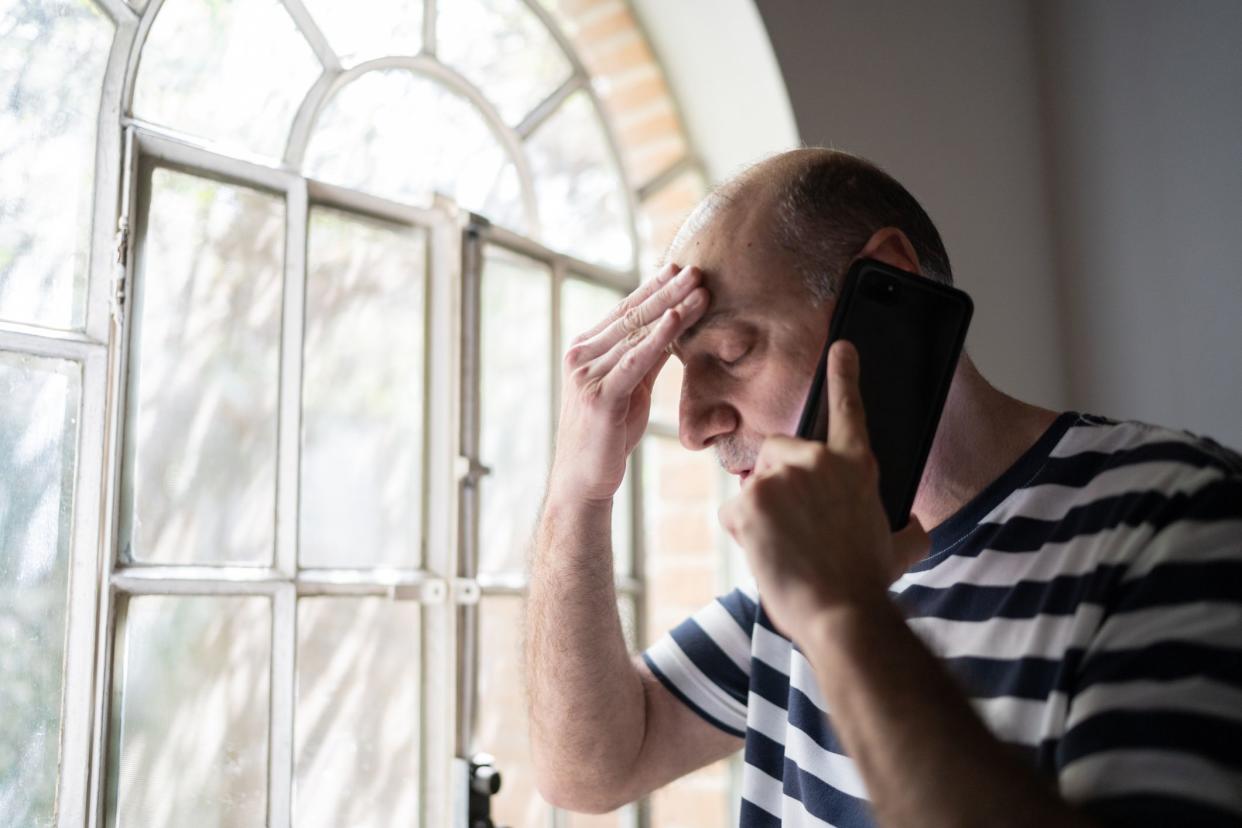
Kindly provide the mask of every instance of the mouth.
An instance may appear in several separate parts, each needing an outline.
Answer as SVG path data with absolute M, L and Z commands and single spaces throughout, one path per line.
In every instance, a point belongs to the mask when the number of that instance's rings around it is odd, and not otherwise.
M 740 483 L 745 483 L 747 479 L 752 475 L 753 469 L 744 469 L 737 472 L 740 479 Z

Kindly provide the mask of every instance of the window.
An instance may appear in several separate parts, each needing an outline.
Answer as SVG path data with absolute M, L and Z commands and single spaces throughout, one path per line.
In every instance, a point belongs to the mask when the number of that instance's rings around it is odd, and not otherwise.
M 617 814 L 594 818 L 557 813 L 537 798 L 525 755 L 518 633 L 527 545 L 550 457 L 565 343 L 636 286 L 704 186 L 657 68 L 625 3 L 516 0 L 12 0 L 0 8 L 0 81 L 12 91 L 0 120 L 0 478 L 8 482 L 0 514 L 0 693 L 7 713 L 0 748 L 0 810 L 6 824 L 146 826 L 208 819 L 220 825 L 457 825 L 453 799 L 472 751 L 492 752 L 506 781 L 493 812 L 509 825 L 680 825 L 684 808 L 728 810 L 728 766 L 716 766 Z M 721 589 L 734 577 L 711 521 L 723 475 L 711 462 L 676 448 L 669 378 L 618 499 L 614 536 L 619 608 L 635 649 L 714 593 L 670 593 L 690 565 Z M 693 553 L 665 519 L 692 512 Z

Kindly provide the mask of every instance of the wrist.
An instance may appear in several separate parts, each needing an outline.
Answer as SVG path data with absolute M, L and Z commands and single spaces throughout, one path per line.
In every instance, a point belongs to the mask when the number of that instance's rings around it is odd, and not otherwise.
M 541 561 L 579 564 L 585 560 L 604 559 L 611 547 L 612 500 L 595 500 L 561 494 L 550 488 L 545 495 L 536 532 L 535 564 Z
M 809 659 L 826 662 L 815 666 L 829 667 L 832 673 L 838 673 L 851 660 L 888 636 L 894 624 L 905 627 L 905 621 L 897 607 L 886 593 L 869 594 L 826 606 L 816 611 L 806 626 L 806 644 L 804 648 Z
M 600 498 L 589 497 L 578 492 L 554 485 L 549 485 L 545 493 L 541 514 L 545 520 L 549 519 L 578 518 L 576 519 L 606 518 L 611 519 L 614 497 Z

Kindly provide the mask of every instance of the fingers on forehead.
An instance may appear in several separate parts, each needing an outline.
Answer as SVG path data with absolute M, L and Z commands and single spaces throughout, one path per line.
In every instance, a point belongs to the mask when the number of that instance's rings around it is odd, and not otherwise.
M 650 279 L 642 284 L 631 293 L 615 305 L 601 321 L 582 335 L 584 339 L 589 339 L 601 333 L 632 309 L 637 307 L 652 296 L 667 284 L 669 280 L 679 272 L 681 268 L 674 264 L 669 264 L 654 278 Z

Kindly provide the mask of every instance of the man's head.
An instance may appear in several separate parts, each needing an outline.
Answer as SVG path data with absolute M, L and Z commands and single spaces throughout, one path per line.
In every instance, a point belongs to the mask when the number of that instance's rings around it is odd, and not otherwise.
M 805 149 L 785 153 L 752 166 L 711 193 L 688 218 L 670 247 L 668 258 L 682 267 L 697 266 L 712 297 L 704 317 L 675 343 L 674 352 L 684 365 L 680 412 L 680 438 L 692 451 L 713 446 L 724 468 L 737 474 L 752 469 L 764 436 L 793 433 L 818 359 L 841 281 L 852 260 L 868 257 L 951 284 L 950 264 L 938 232 L 917 201 L 895 180 L 864 159 L 828 149 Z

